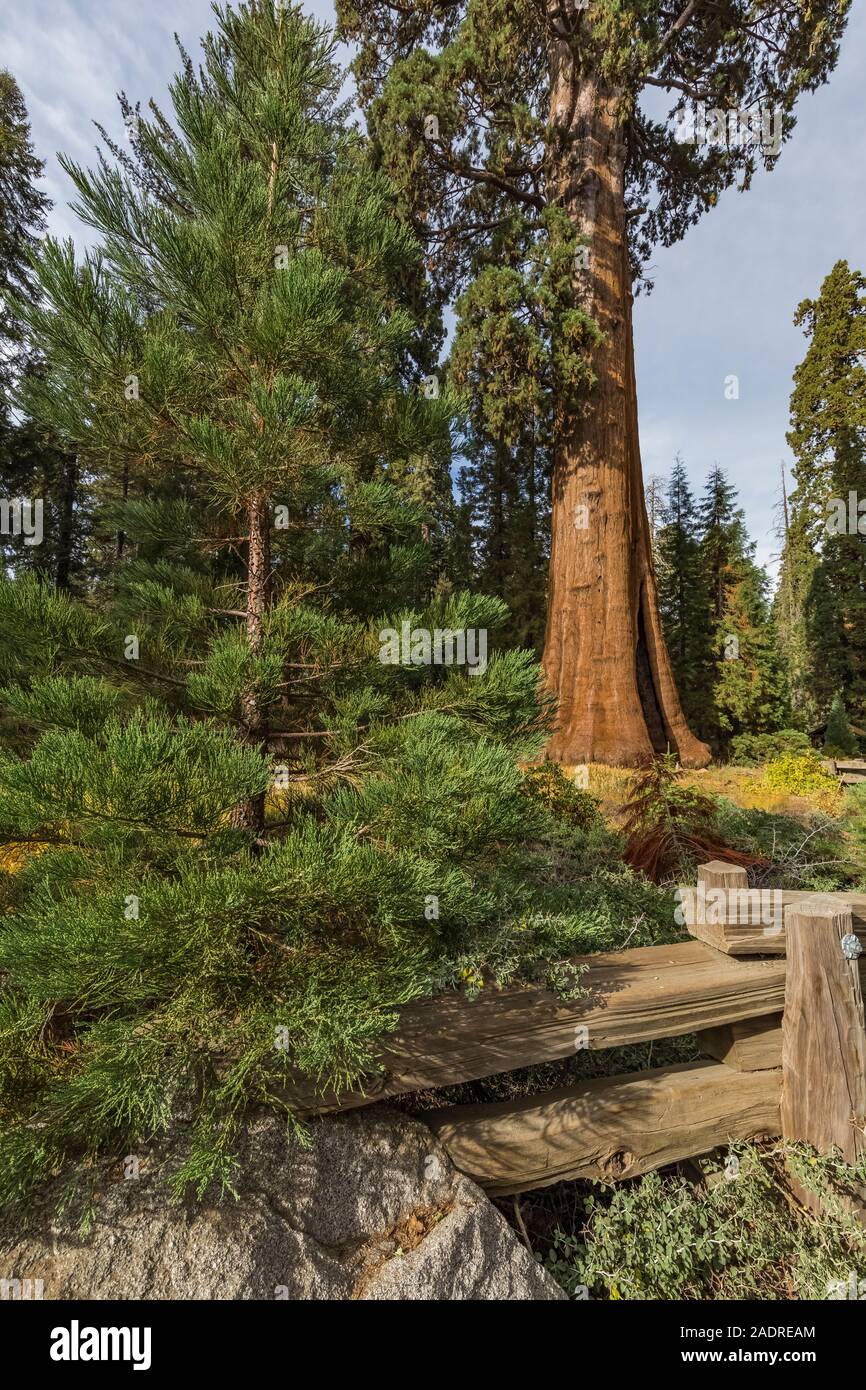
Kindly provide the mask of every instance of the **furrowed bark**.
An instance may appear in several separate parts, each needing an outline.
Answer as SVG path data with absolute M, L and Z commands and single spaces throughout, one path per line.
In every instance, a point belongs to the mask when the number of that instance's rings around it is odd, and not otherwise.
M 560 412 L 555 435 L 548 612 L 543 663 L 547 681 L 559 699 L 559 715 L 547 755 L 560 762 L 637 766 L 670 747 L 684 766 L 704 766 L 710 759 L 709 749 L 692 735 L 683 715 L 661 629 L 640 458 L 632 333 L 632 293 L 624 201 L 626 150 L 617 93 L 606 87 L 596 73 L 581 73 L 566 37 L 550 41 L 551 94 L 548 181 L 549 202 L 562 206 L 588 246 L 588 266 L 574 271 L 575 302 L 594 320 L 604 335 L 591 360 L 598 381 L 578 412 Z

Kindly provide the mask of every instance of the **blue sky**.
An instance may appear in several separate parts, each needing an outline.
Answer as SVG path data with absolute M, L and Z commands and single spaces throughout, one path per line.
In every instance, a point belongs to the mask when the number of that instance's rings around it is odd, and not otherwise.
M 636 304 L 635 328 L 644 474 L 666 474 L 677 451 L 682 455 L 696 489 L 713 463 L 720 462 L 738 488 L 761 562 L 771 562 L 779 547 L 773 534 L 782 460 L 791 460 L 785 441 L 792 372 L 806 345 L 791 319 L 801 298 L 816 294 L 825 275 L 839 257 L 866 271 L 866 124 L 862 117 L 866 78 L 866 12 L 855 4 L 836 71 L 823 89 L 800 100 L 798 126 L 772 174 L 760 174 L 747 195 L 730 190 L 677 247 L 657 250 L 653 262 L 655 290 Z M 66 205 L 71 189 L 55 158 L 58 149 L 83 162 L 91 162 L 95 143 L 94 119 L 120 138 L 124 135 L 114 94 L 123 88 L 133 100 L 164 99 L 166 83 L 175 69 L 174 30 L 192 52 L 210 22 L 210 0 L 28 0 L 0 0 L 0 62 L 14 73 L 27 99 L 37 154 L 46 161 L 46 189 L 56 204 L 50 222 L 55 233 L 87 239 Z M 330 0 L 304 0 L 307 12 L 329 20 L 334 12 Z M 725 377 L 739 377 L 739 400 L 725 399 Z

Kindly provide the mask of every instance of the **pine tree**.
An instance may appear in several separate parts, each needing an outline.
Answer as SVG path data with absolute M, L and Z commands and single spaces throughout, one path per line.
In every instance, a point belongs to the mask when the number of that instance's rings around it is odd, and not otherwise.
M 790 702 L 789 687 L 770 610 L 767 576 L 748 553 L 741 556 L 734 567 L 724 595 L 724 606 L 716 630 L 715 649 L 718 653 L 711 693 L 713 728 L 708 732 L 715 745 L 725 747 L 731 738 L 739 734 L 772 732 L 790 724 Z
M 507 617 L 500 599 L 438 593 L 422 528 L 434 523 L 401 486 L 419 459 L 447 457 L 453 405 L 447 391 L 429 396 L 404 374 L 416 326 L 395 289 L 415 279 L 421 251 L 393 212 L 393 198 L 336 101 L 342 81 L 327 32 L 291 8 L 260 3 L 220 10 L 199 72 L 186 62 L 171 87 L 172 120 L 153 108 L 135 135 L 149 162 L 144 180 L 105 158 L 95 173 L 66 162 L 99 245 L 77 260 L 71 245 L 48 239 L 38 265 L 40 301 L 22 307 L 47 369 L 29 385 L 31 409 L 70 437 L 97 477 L 151 472 L 159 487 L 129 495 L 119 521 L 125 542 L 100 602 L 75 601 L 26 575 L 0 580 L 0 702 L 10 738 L 0 755 L 0 840 L 23 861 L 0 875 L 0 1201 L 23 1198 L 53 1173 L 70 1182 L 64 1200 L 84 1201 L 97 1169 L 177 1122 L 185 1127 L 175 1188 L 231 1187 L 235 1128 L 251 1102 L 287 1108 L 298 1080 L 327 1095 L 368 1075 L 401 1003 L 449 984 L 475 988 L 526 971 L 575 987 L 566 958 L 604 933 L 604 889 L 594 885 L 586 906 L 575 840 L 518 764 L 538 756 L 550 715 L 531 653 L 486 653 L 480 639 Z M 477 636 L 472 669 L 456 669 L 443 645 Z M 653 921 L 653 906 L 629 880 L 637 920 Z M 551 883 L 552 846 L 564 881 Z M 622 897 L 609 928 L 621 935 Z M 566 785 L 557 802 L 580 798 Z
M 709 473 L 699 508 L 701 539 L 702 566 L 708 591 L 713 619 L 717 622 L 721 619 L 726 603 L 726 591 L 736 566 L 746 553 L 749 545 L 745 529 L 744 512 L 736 504 L 736 491 L 721 467 L 717 463 Z
M 860 750 L 857 740 L 850 727 L 844 701 L 841 694 L 837 692 L 833 699 L 828 716 L 825 734 L 824 749 L 825 756 L 834 757 L 841 755 L 858 758 Z
M 710 660 L 702 685 L 707 696 L 705 717 L 698 727 L 715 748 L 724 748 L 734 734 L 745 732 L 773 731 L 789 721 L 789 694 L 778 651 L 777 638 L 769 607 L 767 575 L 754 562 L 754 543 L 748 539 L 743 511 L 737 504 L 737 493 L 718 464 L 710 471 L 700 506 L 702 582 L 709 602 Z
M 17 298 L 32 300 L 35 288 L 30 263 L 45 228 L 50 202 L 36 184 L 44 170 L 33 149 L 25 103 L 19 87 L 9 71 L 0 71 L 0 475 L 3 498 L 9 503 L 26 501 L 30 508 L 41 507 L 37 544 L 18 527 L 5 531 L 0 539 L 0 552 L 7 566 L 32 570 L 63 589 L 83 580 L 85 516 L 78 461 L 52 432 L 16 415 L 13 408 L 14 388 L 23 374 L 41 370 L 25 337 L 24 323 L 15 308 Z
M 50 201 L 37 185 L 44 168 L 33 150 L 26 107 L 19 87 L 8 70 L 0 70 L 0 401 L 5 407 L 14 379 L 26 365 L 27 355 L 22 338 L 22 324 L 14 309 L 16 297 L 30 297 L 34 289 L 30 261 L 44 228 Z
M 795 704 L 824 719 L 836 693 L 843 689 L 857 724 L 866 718 L 866 522 L 862 528 L 858 503 L 866 497 L 866 369 L 862 360 L 866 345 L 866 279 L 840 260 L 823 282 L 819 298 L 801 302 L 795 320 L 809 339 L 808 351 L 795 373 L 788 440 L 795 457 L 796 489 L 790 500 L 791 522 L 783 556 L 780 602 L 784 615 L 782 641 L 794 672 Z
M 662 523 L 657 534 L 659 609 L 676 681 L 681 692 L 688 719 L 698 728 L 705 719 L 705 683 L 703 679 L 709 660 L 711 633 L 707 610 L 700 544 L 700 519 L 683 461 L 677 456 L 672 470 L 662 513 Z
M 0 426 L 0 468 L 3 480 L 3 495 L 30 510 L 29 515 L 35 519 L 35 508 L 40 507 L 39 542 L 32 545 L 22 529 L 15 535 L 15 525 L 0 541 L 0 549 L 7 567 L 18 573 L 30 572 L 63 590 L 81 591 L 89 585 L 94 573 L 90 543 L 91 512 L 86 479 L 74 450 L 67 447 L 56 432 L 27 418 L 10 421 L 5 431 Z
M 794 727 L 802 731 L 811 730 L 817 725 L 819 714 L 807 682 L 810 663 L 805 598 L 810 591 L 817 560 L 804 526 L 804 519 L 795 511 L 788 497 L 783 464 L 782 479 L 782 544 L 778 582 L 773 602 L 773 618 L 779 650 L 787 673 L 790 688 L 791 718 Z
M 552 465 L 551 559 L 544 667 L 559 701 L 559 724 L 549 752 L 560 761 L 636 764 L 669 742 L 686 763 L 702 765 L 710 755 L 686 726 L 660 629 L 641 474 L 631 319 L 633 279 L 647 267 L 655 245 L 673 243 L 732 185 L 748 188 L 760 163 L 771 168 L 792 131 L 797 97 L 824 82 L 835 63 L 848 9 L 847 0 L 822 0 L 807 7 L 724 0 L 710 5 L 673 0 L 636 4 L 613 0 L 483 0 L 423 0 L 405 5 L 384 0 L 337 0 L 343 35 L 361 42 L 354 73 L 381 159 L 400 189 L 402 209 L 425 244 L 440 302 L 450 302 L 492 267 L 503 267 L 523 278 L 528 303 L 539 265 L 549 266 L 552 281 L 537 319 L 555 381 L 548 447 Z M 688 119 L 700 107 L 732 114 L 735 126 L 746 111 L 773 124 L 766 138 L 689 140 Z M 666 121 L 650 114 L 642 97 L 650 88 L 667 92 L 674 105 Z M 573 524 L 580 507 L 591 517 L 584 531 Z
M 519 272 L 503 267 L 489 267 L 458 301 L 455 337 L 449 361 L 450 380 L 469 402 L 466 440 L 462 448 L 467 460 L 458 477 L 465 511 L 473 586 L 504 599 L 512 616 L 502 639 L 540 651 L 543 641 L 549 534 L 549 452 L 539 441 L 548 437 L 551 382 L 544 341 L 532 312 L 538 305 L 524 301 L 525 286 Z
M 710 471 L 700 503 L 695 503 L 682 462 L 677 459 L 671 478 L 661 529 L 657 540 L 660 605 L 665 634 L 691 725 L 718 753 L 725 752 L 731 737 L 739 733 L 772 731 L 789 721 L 789 696 L 769 608 L 767 576 L 754 562 L 754 545 L 747 537 L 743 511 L 737 504 L 737 493 L 718 464 Z

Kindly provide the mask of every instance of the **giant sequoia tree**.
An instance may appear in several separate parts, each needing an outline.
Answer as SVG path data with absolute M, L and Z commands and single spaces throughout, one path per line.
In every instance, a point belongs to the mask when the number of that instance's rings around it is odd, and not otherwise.
M 535 324 L 545 347 L 547 382 L 553 399 L 548 440 L 554 474 L 550 581 L 544 663 L 549 683 L 559 698 L 559 722 L 549 750 L 560 761 L 635 764 L 669 743 L 686 764 L 703 764 L 709 752 L 686 727 L 660 628 L 640 465 L 631 322 L 632 285 L 655 245 L 675 242 L 728 185 L 747 188 L 760 162 L 771 167 L 793 127 L 796 97 L 824 82 L 835 62 L 849 0 L 466 0 L 337 0 L 343 34 L 361 42 L 356 68 L 360 94 L 384 163 L 400 186 L 404 212 L 425 242 L 436 288 L 443 301 L 482 275 L 518 275 L 526 288 L 515 309 L 504 297 L 501 312 Z M 668 93 L 675 105 L 665 119 L 639 100 L 649 87 Z

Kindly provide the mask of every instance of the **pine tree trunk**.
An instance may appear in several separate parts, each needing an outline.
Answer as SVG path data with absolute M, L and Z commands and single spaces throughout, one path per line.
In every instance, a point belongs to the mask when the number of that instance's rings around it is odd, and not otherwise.
M 129 487 L 130 473 L 128 460 L 124 460 L 121 483 L 121 498 L 124 504 L 127 502 L 129 494 Z M 124 551 L 126 539 L 126 532 L 122 529 L 118 529 L 116 533 L 116 541 L 115 552 L 117 561 L 122 558 Z
M 248 505 L 248 526 L 249 532 L 247 574 L 246 633 L 251 650 L 258 653 L 262 644 L 271 585 L 270 515 L 267 495 L 260 490 L 251 495 Z M 242 723 L 239 733 L 243 742 L 257 746 L 265 745 L 268 732 L 267 717 L 260 704 L 259 693 L 254 686 L 244 693 L 242 704 Z M 235 827 L 260 831 L 265 821 L 265 794 L 261 793 L 242 802 L 233 810 L 232 823 Z
M 551 47 L 551 126 L 548 198 L 565 209 L 589 247 L 588 269 L 575 268 L 576 300 L 601 328 L 605 338 L 593 353 L 593 368 L 598 379 L 580 412 L 558 414 L 555 434 L 550 578 L 547 625 L 543 663 L 548 683 L 559 697 L 558 721 L 547 753 L 552 759 L 571 764 L 641 765 L 669 746 L 686 766 L 706 766 L 711 754 L 689 731 L 681 708 L 661 631 L 640 460 L 632 333 L 632 296 L 624 201 L 625 152 L 615 96 L 595 74 L 580 74 L 565 39 Z
M 66 454 L 63 460 L 58 500 L 59 520 L 55 576 L 55 583 L 58 590 L 64 591 L 69 589 L 70 581 L 73 541 L 74 512 L 78 477 L 78 460 L 76 455 L 70 452 Z

